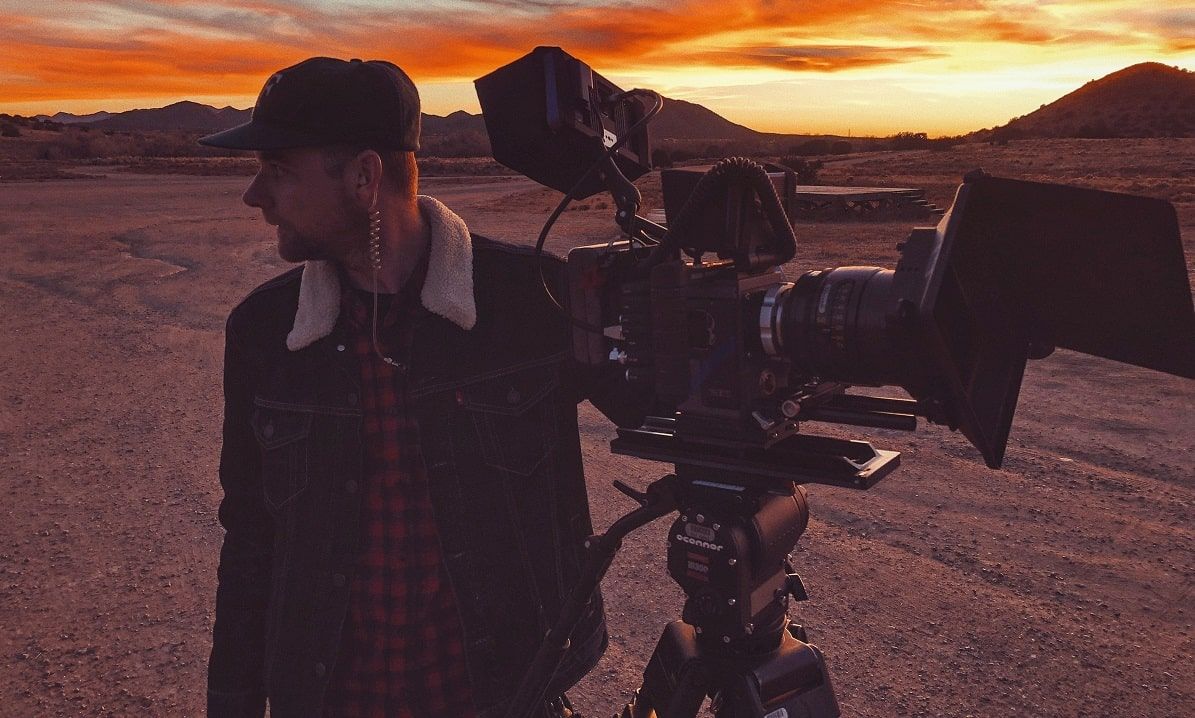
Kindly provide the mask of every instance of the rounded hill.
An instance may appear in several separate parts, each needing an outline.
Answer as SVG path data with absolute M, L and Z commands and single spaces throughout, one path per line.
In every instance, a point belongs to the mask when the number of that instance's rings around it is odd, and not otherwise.
M 1154 62 L 1145 62 L 1128 67 L 1091 82 L 1053 102 L 1002 126 L 976 133 L 980 138 L 1013 139 L 1024 137 L 1074 138 L 1151 137 L 1195 137 L 1195 72 Z

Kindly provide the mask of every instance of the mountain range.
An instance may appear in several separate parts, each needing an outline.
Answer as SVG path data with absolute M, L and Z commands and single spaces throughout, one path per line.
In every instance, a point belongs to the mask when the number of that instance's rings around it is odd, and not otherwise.
M 39 115 L 34 118 L 36 119 L 64 124 L 77 124 L 90 123 L 106 119 L 112 116 L 112 113 L 103 111 L 82 115 L 76 115 L 65 112 L 58 112 L 54 115 L 50 116 L 44 115 Z
M 1155 62 L 1136 64 L 1089 83 L 1051 103 L 998 127 L 977 131 L 967 136 L 976 139 L 1032 137 L 1102 137 L 1195 136 L 1195 73 Z M 177 131 L 211 133 L 249 121 L 251 110 L 229 107 L 217 108 L 190 101 L 182 101 L 160 108 L 77 116 L 62 112 L 39 119 L 116 131 Z M 754 147 L 765 146 L 782 147 L 787 142 L 809 139 L 810 135 L 765 133 L 731 122 L 701 105 L 681 100 L 666 100 L 663 110 L 652 124 L 653 142 L 659 146 L 671 143 L 730 142 Z M 482 116 L 459 111 L 443 116 L 423 114 L 423 135 L 431 144 L 462 136 L 486 136 Z
M 160 131 L 215 132 L 249 121 L 251 109 L 217 108 L 190 101 L 180 101 L 161 108 L 138 109 L 117 113 L 102 112 L 81 116 L 60 112 L 53 116 L 40 115 L 36 118 L 66 124 L 85 124 L 98 129 L 121 131 Z M 731 122 L 703 106 L 685 101 L 668 99 L 660 114 L 652 123 L 653 136 L 686 140 L 759 140 L 770 135 Z M 482 116 L 460 110 L 445 116 L 422 114 L 423 133 L 430 136 L 466 132 L 486 132 Z

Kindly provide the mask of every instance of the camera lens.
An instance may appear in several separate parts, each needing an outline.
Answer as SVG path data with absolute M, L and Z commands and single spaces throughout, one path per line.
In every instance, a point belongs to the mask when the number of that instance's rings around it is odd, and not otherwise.
M 807 272 L 792 284 L 787 283 L 771 288 L 763 298 L 760 313 L 761 343 L 768 354 L 789 358 L 797 372 L 807 376 L 859 385 L 878 385 L 898 383 L 900 369 L 887 316 L 890 309 L 893 271 L 875 267 L 841 267 Z

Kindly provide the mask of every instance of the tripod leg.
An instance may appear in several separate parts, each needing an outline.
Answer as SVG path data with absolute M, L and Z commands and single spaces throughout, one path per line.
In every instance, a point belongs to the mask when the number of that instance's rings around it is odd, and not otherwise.
M 817 648 L 795 637 L 801 628 L 791 623 L 783 635 L 781 643 L 773 652 L 747 657 L 727 657 L 718 664 L 722 691 L 716 696 L 714 710 L 716 718 L 767 718 L 781 716 L 788 718 L 838 718 L 840 711 L 823 657 Z
M 660 695 L 658 690 L 646 693 L 650 689 L 647 683 L 633 695 L 631 702 L 624 707 L 618 718 L 695 718 L 708 692 L 706 671 L 694 666 L 694 670 L 685 671 L 679 683 L 666 693 L 667 704 L 661 712 L 657 712 L 648 695 Z
M 624 706 L 617 718 L 651 718 L 652 711 L 641 699 L 640 693 L 637 689 L 632 696 L 630 702 Z
M 672 695 L 666 709 L 660 714 L 660 718 L 695 718 L 709 690 L 709 674 L 702 665 L 694 661 L 682 671 L 681 680 Z
M 702 660 L 693 627 L 677 620 L 666 627 L 644 671 L 642 685 L 623 712 L 622 718 L 694 718 L 710 690 L 712 674 L 706 662 Z

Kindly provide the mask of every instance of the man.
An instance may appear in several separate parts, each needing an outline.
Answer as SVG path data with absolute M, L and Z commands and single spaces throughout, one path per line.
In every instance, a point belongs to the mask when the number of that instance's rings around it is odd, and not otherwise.
M 580 571 L 589 523 L 574 405 L 588 395 L 610 415 L 619 413 L 569 370 L 569 326 L 543 295 L 537 259 L 529 251 L 471 235 L 463 221 L 438 201 L 416 194 L 420 117 L 418 91 L 401 69 L 387 62 L 313 58 L 274 74 L 261 90 L 250 123 L 201 139 L 206 145 L 256 151 L 261 167 L 242 198 L 277 229 L 279 255 L 302 265 L 256 288 L 231 314 L 227 323 L 220 519 L 226 531 L 221 557 L 209 681 L 210 716 L 262 716 L 267 699 L 273 716 L 500 716 Z M 595 596 L 571 639 L 571 647 L 547 694 L 558 697 L 592 667 L 606 646 L 601 599 Z M 552 261 L 546 275 L 555 283 L 560 263 Z

